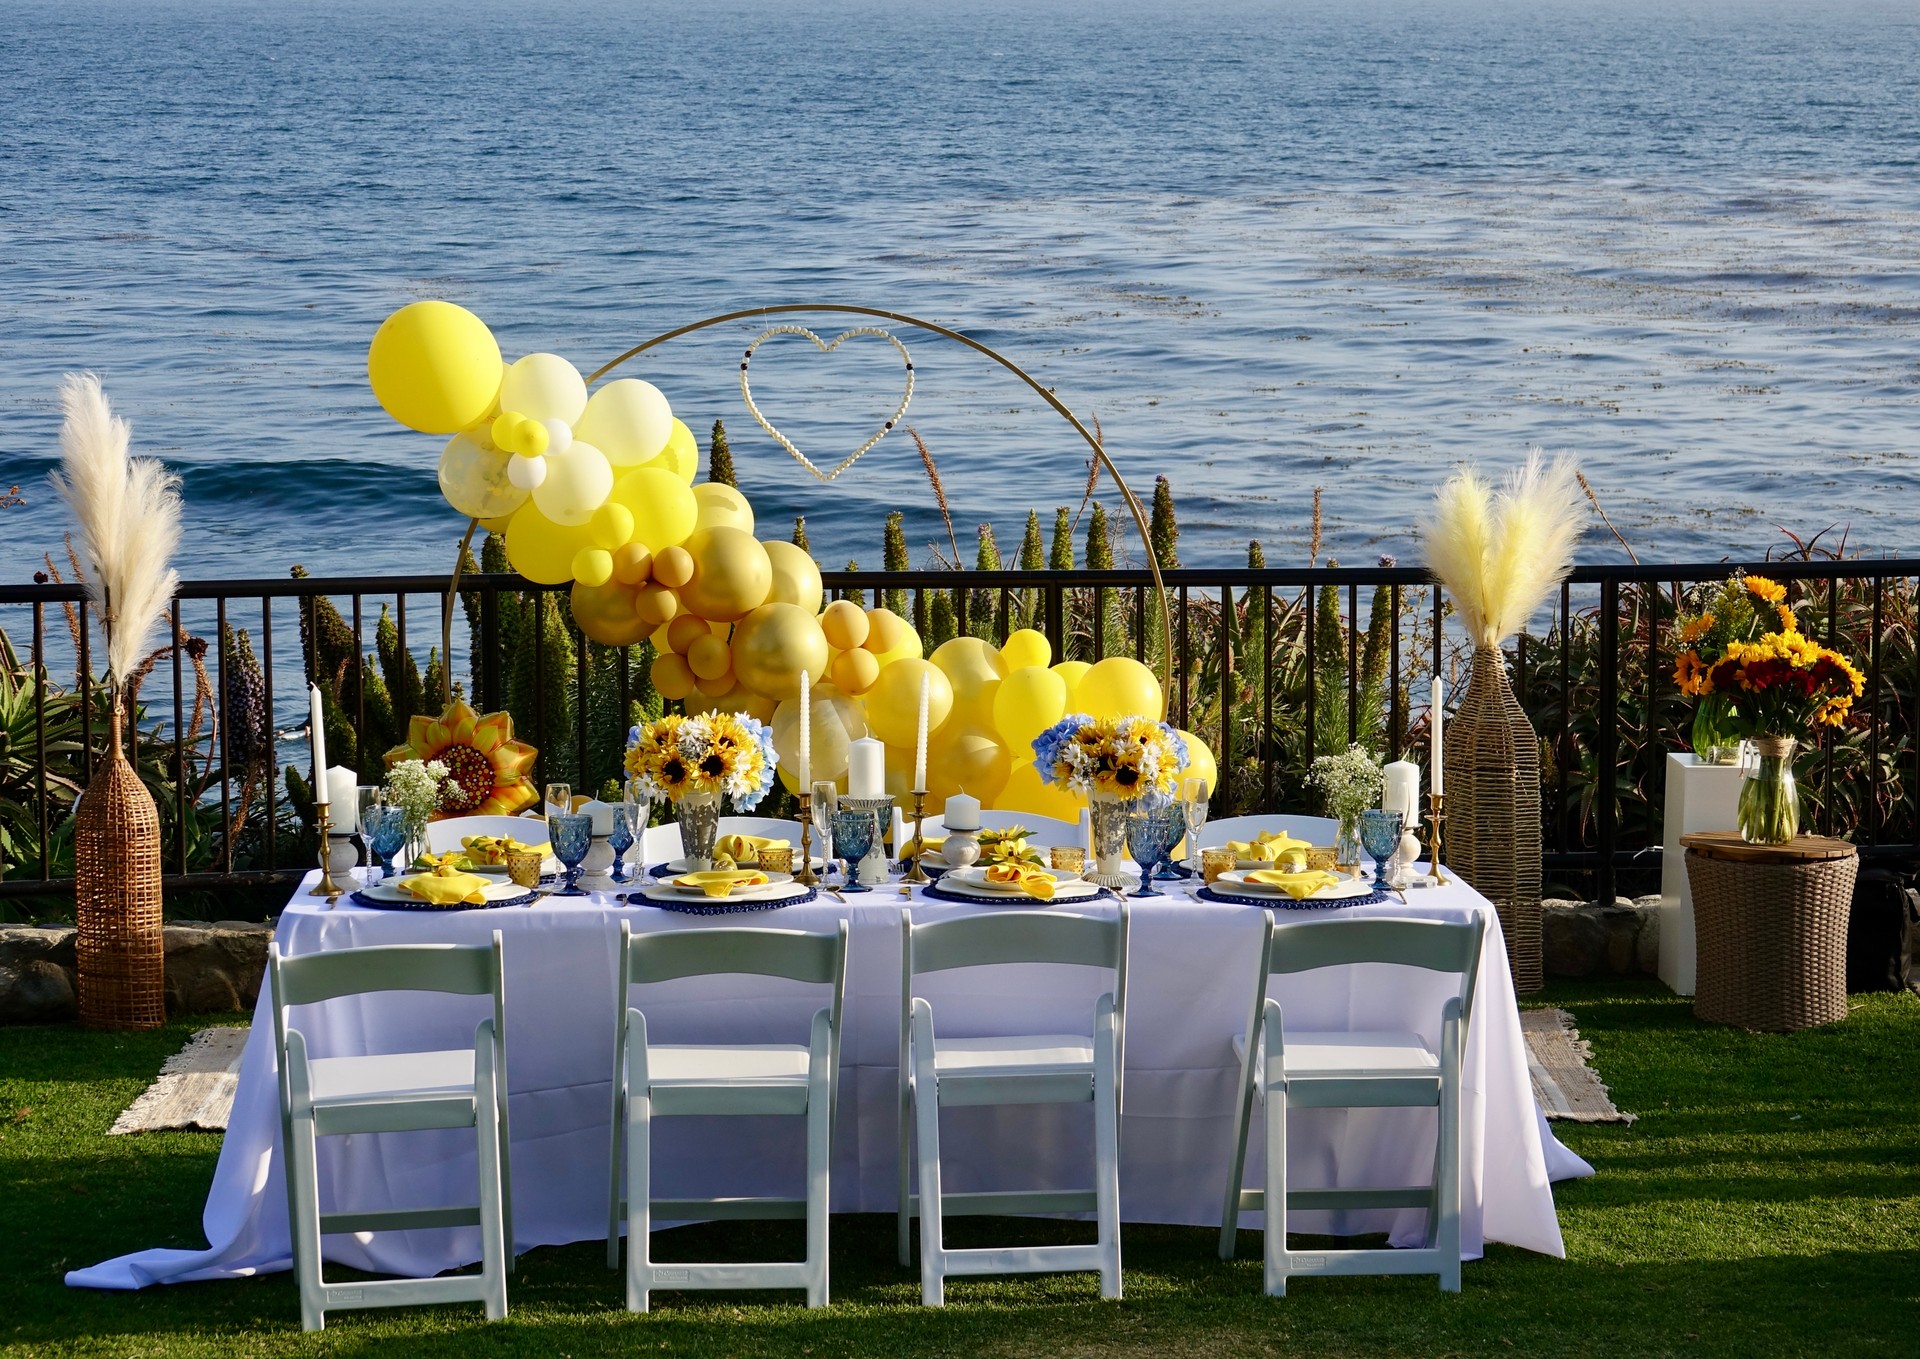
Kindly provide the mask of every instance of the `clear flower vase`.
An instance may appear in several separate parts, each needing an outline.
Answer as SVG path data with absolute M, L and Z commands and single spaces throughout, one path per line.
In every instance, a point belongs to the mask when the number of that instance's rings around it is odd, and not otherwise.
M 1793 769 L 1796 740 L 1790 737 L 1763 737 L 1753 740 L 1755 757 L 1744 773 L 1737 801 L 1737 825 L 1742 838 L 1749 843 L 1773 845 L 1789 843 L 1799 832 L 1799 797 Z

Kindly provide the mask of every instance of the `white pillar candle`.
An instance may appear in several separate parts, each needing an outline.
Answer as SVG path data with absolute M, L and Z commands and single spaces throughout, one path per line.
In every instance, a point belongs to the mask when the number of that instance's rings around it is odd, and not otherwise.
M 880 740 L 868 737 L 855 740 L 849 743 L 848 796 L 855 798 L 877 798 L 885 796 L 885 747 Z
M 1435 796 L 1444 795 L 1443 750 L 1444 700 L 1444 682 L 1436 675 L 1432 682 L 1430 728 L 1431 741 L 1430 760 L 1430 789 Z
M 312 790 L 316 805 L 326 805 L 329 798 L 326 775 L 327 767 L 324 727 L 324 715 L 321 695 L 316 685 L 310 684 L 310 748 L 313 775 Z
M 930 691 L 930 676 L 923 673 L 919 697 L 914 772 L 911 791 L 923 791 L 927 788 L 926 771 Z
M 354 771 L 343 767 L 332 767 L 327 770 L 323 800 L 330 804 L 330 829 L 333 834 L 346 835 L 358 832 L 357 777 Z
M 981 807 L 979 800 L 960 792 L 950 797 L 945 802 L 943 821 L 949 831 L 965 831 L 979 828 Z
M 1405 826 L 1410 828 L 1419 824 L 1418 796 L 1420 777 L 1418 766 L 1411 761 L 1403 759 L 1386 764 L 1383 771 L 1383 811 L 1402 813 Z
M 610 836 L 614 828 L 614 808 L 611 804 L 595 800 L 583 804 L 578 810 L 590 817 L 590 833 L 595 836 Z
M 800 672 L 799 700 L 799 730 L 797 764 L 797 781 L 801 792 L 809 792 L 811 788 L 811 753 L 810 672 L 803 666 Z

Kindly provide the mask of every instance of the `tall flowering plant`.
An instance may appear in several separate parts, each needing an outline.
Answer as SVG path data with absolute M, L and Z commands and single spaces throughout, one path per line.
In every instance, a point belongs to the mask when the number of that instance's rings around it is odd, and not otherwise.
M 1072 713 L 1033 739 L 1036 771 L 1044 781 L 1084 794 L 1102 793 L 1120 801 L 1133 801 L 1151 793 L 1172 794 L 1189 759 L 1187 745 L 1175 727 L 1141 716 L 1101 719 Z
M 693 795 L 728 796 L 739 811 L 752 810 L 772 788 L 776 760 L 771 729 L 752 717 L 738 714 L 711 712 L 692 716 L 668 715 L 631 729 L 624 765 L 629 775 L 640 780 L 650 796 L 667 798 L 677 803 Z

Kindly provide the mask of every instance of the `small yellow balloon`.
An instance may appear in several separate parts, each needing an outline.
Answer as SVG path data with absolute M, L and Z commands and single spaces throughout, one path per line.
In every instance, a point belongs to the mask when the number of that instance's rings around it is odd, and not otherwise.
M 1091 663 L 1070 660 L 1057 663 L 1051 667 L 1052 672 L 1061 677 L 1068 685 L 1067 712 L 1083 711 L 1077 705 L 1077 692 L 1080 681 L 1091 668 Z
M 1024 812 L 1073 822 L 1077 821 L 1084 802 L 1059 786 L 1043 782 L 1031 759 L 1014 763 L 996 804 L 1000 810 Z
M 1068 686 L 1063 678 L 1051 670 L 1038 665 L 1030 665 L 1012 671 L 1000 685 L 993 701 L 994 728 L 1016 757 L 1032 759 L 1032 739 L 1065 716 Z
M 870 634 L 871 626 L 867 614 L 851 600 L 841 599 L 828 604 L 821 616 L 821 623 L 830 645 L 841 651 L 862 647 Z
M 680 613 L 677 595 L 671 590 L 656 583 L 648 583 L 640 586 L 634 597 L 634 614 L 640 622 L 654 628 L 659 628 L 671 622 Z
M 723 698 L 736 692 L 746 692 L 739 688 L 737 679 L 730 669 L 710 679 L 701 679 L 699 683 L 699 695 L 712 700 Z
M 764 545 L 755 540 L 748 530 L 724 526 L 698 528 L 684 546 L 694 562 L 693 578 L 680 588 L 681 604 L 690 611 L 710 620 L 729 621 L 740 619 L 767 602 L 772 583 L 772 565 Z M 821 635 L 820 671 L 825 668 L 824 639 Z M 820 633 L 810 611 L 805 611 L 816 635 Z M 743 683 L 756 687 L 743 670 Z
M 689 666 L 703 685 L 712 693 L 710 682 L 730 672 L 732 667 L 731 655 L 727 642 L 710 634 L 695 640 L 687 649 L 686 656 Z
M 923 652 L 922 640 L 912 626 L 889 610 L 878 608 L 868 611 L 870 631 L 864 647 L 875 655 L 883 670 L 894 662 L 904 659 L 921 659 Z
M 684 655 L 688 654 L 694 644 L 703 639 L 713 640 L 713 634 L 704 620 L 691 614 L 682 614 L 669 621 L 666 634 L 668 647 L 675 653 Z
M 730 527 L 751 535 L 754 530 L 754 516 L 751 506 L 737 489 L 724 483 L 705 482 L 691 488 L 698 506 L 696 530 L 717 527 Z
M 740 683 L 759 694 L 779 701 L 798 696 L 801 670 L 805 669 L 814 684 L 825 677 L 830 651 L 815 615 L 793 604 L 767 603 L 750 611 L 735 627 L 732 648 L 734 672 Z
M 589 522 L 589 538 L 595 545 L 610 552 L 630 542 L 635 517 L 626 506 L 610 501 L 595 511 Z
M 557 524 L 542 514 L 537 504 L 528 503 L 514 515 L 506 535 L 506 547 L 510 562 L 520 574 L 539 584 L 559 585 L 573 580 L 574 555 L 583 547 L 590 546 L 585 537 L 584 526 L 566 526 Z
M 699 466 L 698 448 L 691 430 L 680 420 L 674 419 L 666 447 L 645 465 L 674 475 L 683 485 L 690 486 L 698 476 Z
M 1001 654 L 1009 671 L 1032 666 L 1048 667 L 1052 660 L 1052 645 L 1044 634 L 1032 628 L 1022 628 L 1011 634 L 1001 649 Z
M 519 424 L 516 432 L 517 444 L 516 451 L 528 457 L 537 457 L 545 455 L 551 447 L 551 436 L 545 425 L 538 420 L 525 416 L 518 416 Z
M 641 542 L 656 554 L 683 543 L 694 530 L 698 507 L 691 490 L 671 473 L 654 467 L 641 467 L 622 472 L 615 481 L 608 500 L 627 508 L 635 518 L 630 540 Z
M 573 578 L 579 583 L 594 587 L 606 585 L 611 579 L 613 566 L 611 554 L 606 549 L 589 546 L 576 552 L 571 563 Z
M 644 545 L 636 542 L 625 542 L 612 550 L 612 562 L 613 578 L 623 584 L 636 587 L 647 582 L 652 574 L 652 557 Z
M 622 468 L 642 465 L 657 457 L 665 448 L 674 421 L 666 397 L 654 385 L 640 379 L 622 378 L 603 385 L 587 399 L 583 413 L 573 423 L 573 435 L 600 448 L 614 467 Z
M 829 666 L 829 677 L 833 684 L 848 694 L 863 695 L 870 689 L 880 673 L 879 660 L 870 652 L 857 647 L 842 652 L 832 660 Z
M 1182 772 L 1182 777 L 1197 777 L 1204 780 L 1210 797 L 1217 784 L 1218 770 L 1216 757 L 1205 741 L 1191 732 L 1182 729 L 1179 733 L 1186 743 L 1188 751 L 1188 762 Z
M 692 578 L 694 571 L 694 561 L 684 547 L 676 545 L 654 551 L 653 578 L 665 587 L 676 590 L 686 585 Z
M 478 441 L 471 432 L 462 432 L 448 442 L 443 451 L 438 468 L 438 484 L 449 504 L 461 514 L 483 520 L 508 516 L 526 503 L 528 493 L 512 483 L 506 472 L 510 454 L 488 443 Z
M 869 724 L 875 735 L 890 745 L 912 747 L 916 740 L 920 693 L 924 676 L 929 692 L 928 733 L 936 732 L 954 710 L 953 686 L 944 672 L 930 661 L 916 658 L 902 658 L 884 666 L 865 696 Z
M 696 686 L 696 677 L 683 656 L 669 652 L 657 656 L 650 669 L 650 676 L 654 689 L 664 698 L 670 700 L 682 700 L 692 694 Z
M 768 598 L 770 602 L 788 603 L 802 608 L 810 614 L 819 614 L 823 592 L 822 577 L 818 566 L 809 554 L 791 542 L 776 540 L 764 544 L 772 572 L 772 582 Z
M 368 379 L 379 404 L 399 423 L 424 433 L 449 435 L 468 428 L 486 417 L 503 385 L 499 346 L 485 324 L 470 311 L 451 303 L 435 300 L 411 303 L 388 316 L 375 333 L 368 351 Z
M 552 418 L 570 426 L 580 418 L 587 404 L 585 384 L 577 369 L 562 357 L 549 353 L 531 353 L 510 364 L 499 383 L 499 398 L 502 411 L 515 411 L 536 421 Z
M 633 591 L 614 583 L 598 587 L 577 582 L 572 589 L 570 598 L 573 617 L 583 633 L 593 641 L 610 646 L 625 646 L 637 643 L 645 637 L 648 627 L 634 616 Z
M 1080 680 L 1074 692 L 1074 708 L 1096 718 L 1113 718 L 1136 715 L 1158 721 L 1164 717 L 1164 700 L 1159 682 L 1150 669 L 1140 662 L 1126 657 L 1109 657 L 1094 664 Z

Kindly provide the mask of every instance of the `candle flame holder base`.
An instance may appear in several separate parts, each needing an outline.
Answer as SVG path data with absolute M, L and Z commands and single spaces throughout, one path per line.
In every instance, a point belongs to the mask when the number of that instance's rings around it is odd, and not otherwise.
M 345 892 L 333 879 L 330 866 L 330 820 L 328 803 L 317 803 L 316 810 L 319 849 L 318 856 L 321 878 L 308 895 L 327 898 L 330 905 Z
M 1442 826 L 1444 818 L 1444 795 L 1439 793 L 1428 793 L 1429 811 L 1425 827 L 1427 835 L 1426 848 L 1429 865 L 1429 873 L 1424 881 L 1429 885 L 1446 885 L 1450 880 L 1444 873 L 1441 866 L 1443 839 Z
M 923 884 L 930 881 L 921 866 L 920 859 L 924 852 L 923 831 L 924 809 L 926 789 L 912 790 L 914 805 L 914 832 L 911 855 L 904 855 L 908 860 L 910 866 L 903 880 L 910 884 Z
M 800 824 L 801 849 L 794 875 L 795 882 L 807 886 L 814 886 L 819 880 L 811 868 L 812 796 L 810 792 L 797 793 L 798 807 L 797 818 Z

